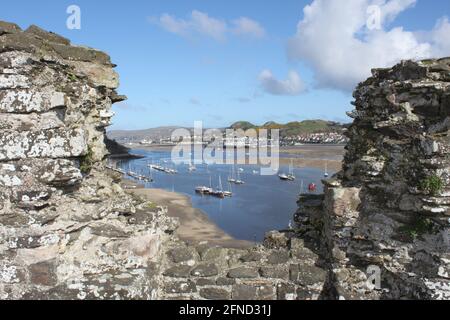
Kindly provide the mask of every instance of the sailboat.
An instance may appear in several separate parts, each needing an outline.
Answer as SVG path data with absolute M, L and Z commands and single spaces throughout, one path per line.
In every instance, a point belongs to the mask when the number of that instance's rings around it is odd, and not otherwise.
M 209 188 L 205 186 L 198 186 L 200 187 L 196 187 L 195 192 L 204 195 L 211 194 L 212 191 L 211 188 Z
M 223 192 L 225 197 L 231 197 L 233 196 L 231 183 L 229 183 L 229 189 L 230 190 L 226 191 Z
M 211 186 L 212 182 L 212 181 L 210 176 L 210 187 L 204 186 L 199 186 L 195 188 L 196 193 L 203 195 L 211 195 L 213 192 L 213 190 Z
M 291 160 L 291 163 L 289 169 L 289 174 L 287 174 L 283 173 L 279 175 L 279 177 L 281 180 L 288 181 L 295 181 L 296 178 L 293 171 L 293 160 Z
M 225 198 L 225 192 L 224 194 L 222 183 L 221 176 L 219 176 L 219 185 L 218 189 L 213 191 L 212 194 L 214 196 L 220 198 Z
M 237 177 L 237 181 L 236 179 L 235 184 L 242 185 L 246 183 L 242 180 L 241 179 L 240 175 L 240 171 L 238 171 Z
M 228 179 L 228 182 L 232 183 L 236 183 L 235 174 L 235 169 L 233 165 L 230 170 L 230 175 Z

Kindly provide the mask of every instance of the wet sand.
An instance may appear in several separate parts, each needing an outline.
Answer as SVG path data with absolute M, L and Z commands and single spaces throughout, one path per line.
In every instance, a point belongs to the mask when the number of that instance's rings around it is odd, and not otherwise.
M 203 242 L 207 242 L 212 246 L 218 246 L 232 248 L 247 248 L 253 246 L 255 243 L 235 239 L 226 233 L 211 221 L 203 211 L 192 207 L 192 204 L 188 196 L 159 189 L 146 189 L 128 180 L 123 180 L 122 185 L 127 192 L 143 197 L 160 206 L 168 207 L 168 216 L 178 218 L 180 222 L 180 226 L 176 232 L 177 236 L 182 240 L 191 244 Z M 129 189 L 131 186 L 137 187 L 134 189 Z
M 345 146 L 341 145 L 303 145 L 305 146 L 286 147 L 280 148 L 280 163 L 283 165 L 289 164 L 292 160 L 295 167 L 306 167 L 324 169 L 326 165 L 329 170 L 337 172 L 342 169 L 342 164 L 345 153 Z

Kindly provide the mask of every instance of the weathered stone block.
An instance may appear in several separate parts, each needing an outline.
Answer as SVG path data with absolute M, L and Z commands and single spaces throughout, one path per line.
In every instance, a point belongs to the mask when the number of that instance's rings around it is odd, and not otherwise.
M 105 87 L 111 89 L 115 89 L 119 87 L 119 77 L 117 73 L 109 66 L 104 65 L 100 65 L 95 63 L 80 61 L 73 61 L 68 63 L 74 67 L 78 72 L 84 76 L 89 77 L 94 85 L 98 87 Z
M 196 281 L 197 286 L 214 286 L 216 285 L 216 281 L 213 279 L 203 278 L 201 278 L 197 280 Z
M 80 171 L 78 162 L 72 160 L 62 159 L 57 159 L 55 160 L 45 160 L 42 162 L 34 162 L 33 166 L 38 168 L 36 176 L 39 181 L 48 185 L 59 187 L 65 187 L 72 186 L 80 182 L 82 178 L 82 175 Z
M 216 279 L 216 284 L 220 286 L 226 286 L 233 285 L 237 282 L 236 281 L 235 279 L 220 277 Z
M 51 32 L 46 31 L 38 27 L 39 26 L 32 25 L 27 30 L 26 28 L 25 33 L 31 34 L 36 36 L 40 38 L 41 39 L 51 42 L 59 43 L 67 45 L 70 45 L 70 40 L 67 39 L 61 36 Z
M 219 271 L 218 270 L 217 266 L 214 264 L 204 264 L 198 266 L 191 271 L 191 275 L 193 276 L 200 277 L 208 277 L 217 276 Z
M 347 217 L 357 217 L 358 213 L 358 208 L 361 204 L 360 193 L 360 188 L 329 188 L 326 194 L 326 208 L 333 214 L 340 217 L 346 216 Z
M 11 113 L 17 113 L 46 112 L 52 109 L 65 106 L 65 93 L 53 91 L 49 89 L 17 89 L 15 90 L 6 90 L 0 91 L 0 112 Z
M 0 161 L 6 161 L 30 158 L 62 158 L 79 157 L 83 155 L 87 152 L 87 147 L 85 133 L 83 129 L 74 129 L 70 130 L 54 129 L 56 130 L 15 132 L 4 132 L 0 137 Z
M 239 285 L 234 285 L 232 289 L 232 299 L 235 300 L 243 300 L 247 301 L 252 300 L 256 300 L 257 298 L 257 288 L 253 286 L 238 284 Z
M 242 256 L 241 256 L 239 260 L 245 263 L 248 262 L 257 262 L 262 260 L 263 259 L 263 255 L 259 252 L 251 251 L 246 254 Z
M 260 285 L 257 289 L 257 300 L 275 300 L 276 298 L 275 288 L 274 285 L 270 284 L 265 284 L 267 285 Z
M 21 115 L 13 114 L 0 114 L 0 132 L 3 130 L 26 131 L 31 131 L 29 130 L 37 131 L 42 130 L 55 129 L 63 127 L 64 123 L 61 119 L 61 115 L 57 112 L 49 112 L 42 114 L 19 114 Z
M 21 31 L 20 27 L 17 24 L 0 21 L 0 36 L 4 34 L 11 33 L 16 33 Z
M 30 88 L 30 83 L 29 78 L 23 75 L 9 74 L 0 74 L 0 89 L 2 90 L 9 89 L 7 90 L 14 89 L 26 89 Z
M 205 261 L 215 260 L 221 258 L 225 258 L 223 257 L 227 255 L 227 249 L 216 247 L 210 247 L 202 249 L 198 248 L 199 253 L 202 260 Z
M 54 261 L 47 261 L 36 264 L 32 265 L 28 268 L 30 275 L 30 280 L 32 284 L 51 287 L 56 285 L 58 280 L 56 273 L 56 269 Z
M 289 252 L 285 250 L 278 250 L 270 253 L 268 257 L 268 263 L 271 264 L 281 264 L 286 263 L 289 259 Z
M 73 46 L 66 45 L 52 42 L 53 43 L 49 43 L 50 47 L 59 55 L 64 59 L 68 60 L 79 61 L 92 62 L 100 64 L 109 65 L 110 67 L 111 63 L 110 57 L 106 54 L 97 50 L 85 47 Z
M 229 300 L 231 296 L 229 292 L 227 290 L 219 288 L 205 288 L 200 290 L 200 296 L 206 299 L 211 300 Z
M 195 256 L 193 251 L 192 248 L 186 248 L 182 247 L 180 248 L 172 249 L 172 250 L 168 252 L 168 255 L 171 260 L 175 263 L 180 263 L 184 262 L 193 261 L 195 260 Z
M 0 53 L 4 52 L 13 51 L 21 51 L 31 53 L 35 53 L 42 44 L 42 41 L 38 39 L 34 36 L 29 34 L 16 32 L 17 33 L 5 34 L 0 37 Z
M 259 275 L 258 270 L 257 268 L 245 267 L 240 267 L 233 269 L 228 272 L 228 277 L 231 278 L 257 278 Z
M 288 267 L 261 267 L 260 269 L 260 273 L 261 277 L 266 278 L 271 278 L 287 280 L 289 279 L 289 272 L 287 268 Z
M 295 264 L 290 266 L 289 272 L 290 276 L 290 280 L 296 283 L 304 286 L 308 286 L 318 284 L 323 284 L 325 281 L 327 276 L 327 272 L 321 268 L 311 265 L 304 264 L 304 265 Z
M 166 276 L 176 278 L 188 278 L 190 274 L 191 268 L 190 266 L 186 266 L 180 265 L 182 266 L 175 266 L 168 269 L 164 272 L 164 276 Z
M 180 282 L 170 282 L 166 283 L 165 288 L 165 292 L 169 294 L 178 294 L 193 293 L 197 291 L 197 289 L 195 283 L 191 281 L 184 281 Z

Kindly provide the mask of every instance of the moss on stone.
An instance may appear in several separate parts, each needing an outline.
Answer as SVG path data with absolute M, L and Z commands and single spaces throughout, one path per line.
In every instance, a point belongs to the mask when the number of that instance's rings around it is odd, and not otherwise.
M 80 171 L 84 174 L 89 174 L 95 162 L 94 159 L 94 155 L 91 147 L 89 145 L 88 150 L 88 151 L 80 160 Z
M 428 194 L 435 196 L 439 195 L 442 191 L 444 187 L 444 183 L 440 177 L 436 175 L 433 175 L 426 178 L 421 181 L 419 186 L 422 191 L 427 193 Z
M 423 217 L 418 217 L 411 223 L 400 228 L 399 227 L 399 231 L 403 234 L 408 236 L 413 239 L 416 239 L 421 236 L 425 234 L 428 234 L 433 232 L 435 228 L 435 224 L 434 223 L 431 219 Z

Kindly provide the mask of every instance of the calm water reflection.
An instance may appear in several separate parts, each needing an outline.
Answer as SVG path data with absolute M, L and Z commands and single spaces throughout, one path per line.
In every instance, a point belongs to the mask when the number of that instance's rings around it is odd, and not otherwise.
M 245 170 L 241 174 L 241 179 L 245 181 L 245 185 L 232 185 L 233 198 L 220 199 L 206 196 L 200 196 L 195 193 L 195 187 L 201 185 L 209 186 L 211 176 L 213 188 L 218 186 L 220 175 L 225 191 L 230 187 L 227 181 L 232 166 L 224 165 L 205 166 L 205 165 L 197 166 L 197 171 L 190 173 L 188 165 L 175 166 L 170 160 L 170 151 L 155 151 L 133 150 L 134 153 L 145 156 L 146 158 L 120 162 L 118 166 L 141 174 L 150 175 L 150 171 L 147 166 L 150 163 L 177 169 L 179 173 L 175 175 L 170 175 L 152 170 L 152 176 L 155 182 L 146 184 L 146 188 L 157 188 L 180 193 L 187 195 L 192 199 L 193 206 L 205 212 L 209 218 L 225 231 L 239 240 L 262 241 L 266 232 L 272 230 L 278 230 L 287 228 L 297 208 L 296 202 L 300 193 L 302 180 L 304 181 L 304 193 L 309 183 L 314 182 L 318 187 L 316 192 L 322 192 L 323 170 L 311 168 L 295 168 L 294 172 L 297 178 L 296 182 L 285 182 L 280 180 L 277 175 L 271 176 L 263 176 L 253 173 L 254 170 L 259 170 L 259 166 L 245 165 L 237 166 Z M 288 172 L 289 167 L 281 167 L 280 172 Z

